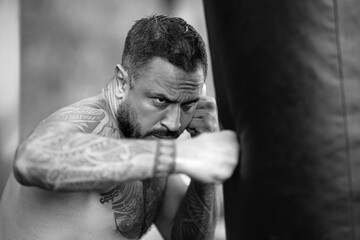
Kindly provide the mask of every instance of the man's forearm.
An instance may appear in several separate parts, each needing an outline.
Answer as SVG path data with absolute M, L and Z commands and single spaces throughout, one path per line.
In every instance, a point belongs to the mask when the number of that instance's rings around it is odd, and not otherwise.
M 36 136 L 35 140 L 31 140 L 24 145 L 19 147 L 15 161 L 16 169 L 21 172 L 18 178 L 23 184 L 36 186 L 50 190 L 62 190 L 66 191 L 79 190 L 102 190 L 111 185 L 133 179 L 142 179 L 154 176 L 163 172 L 170 171 L 171 163 L 159 163 L 159 148 L 164 142 L 157 141 L 137 140 L 116 139 L 97 136 L 93 134 L 75 133 L 60 133 L 56 134 L 44 131 Z M 162 168 L 158 169 L 159 164 L 163 164 Z M 167 144 L 171 144 L 168 140 Z
M 215 230 L 217 215 L 217 202 L 215 184 L 205 184 L 192 180 L 190 185 L 175 218 L 172 230 L 171 237 L 172 240 L 185 239 L 189 240 L 192 239 L 203 240 L 213 239 Z

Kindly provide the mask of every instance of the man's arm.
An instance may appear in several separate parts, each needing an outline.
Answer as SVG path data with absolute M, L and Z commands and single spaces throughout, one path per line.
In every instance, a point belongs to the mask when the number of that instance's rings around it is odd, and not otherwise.
M 101 109 L 86 108 L 71 106 L 56 112 L 38 126 L 34 131 L 17 149 L 14 164 L 14 172 L 17 179 L 22 185 L 36 186 L 48 190 L 71 191 L 103 190 L 115 184 L 134 179 L 143 179 L 156 176 L 162 176 L 172 173 L 183 173 L 193 178 L 206 182 L 222 181 L 230 176 L 236 163 L 238 146 L 234 133 L 226 132 L 215 135 L 204 135 L 197 138 L 179 142 L 171 140 L 152 140 L 118 139 L 106 136 L 117 134 L 108 115 Z M 196 169 L 204 169 L 200 172 L 194 170 Z M 204 149 L 211 149 L 211 151 L 204 151 Z
M 175 218 L 175 223 L 172 228 L 171 237 L 172 240 L 189 239 L 206 240 L 213 239 L 214 237 L 218 211 L 217 206 L 216 188 L 214 184 L 206 184 L 193 180 L 192 180 L 180 207 L 181 211 L 178 212 Z
M 154 176 L 154 169 L 158 175 L 171 169 L 164 168 L 158 169 L 155 165 L 160 153 L 159 149 L 164 142 L 168 143 L 167 148 L 176 148 L 172 141 L 156 141 L 116 139 L 112 137 L 119 134 L 108 114 L 104 110 L 80 106 L 71 106 L 62 109 L 53 114 L 39 125 L 27 139 L 18 147 L 14 163 L 14 172 L 20 183 L 39 187 L 50 190 L 102 190 L 111 185 L 131 179 L 142 179 Z M 171 162 L 169 162 L 167 166 L 171 168 Z
M 72 133 L 57 131 L 49 127 L 38 132 L 36 137 L 33 141 L 24 143 L 17 151 L 15 162 L 15 168 L 18 178 L 23 185 L 32 185 L 51 190 L 101 190 L 111 185 L 131 179 L 141 179 L 153 176 L 153 170 L 156 153 L 159 143 L 154 141 L 135 141 L 119 140 L 83 133 Z
M 164 239 L 213 239 L 216 223 L 216 219 L 218 211 L 217 188 L 214 184 L 206 184 L 192 180 L 189 186 L 180 175 L 170 175 L 168 181 L 166 191 L 164 197 L 163 205 L 159 212 L 155 223 L 157 228 L 161 233 Z
M 213 239 L 216 225 L 217 209 L 217 203 L 216 188 L 214 182 L 220 182 L 230 176 L 223 178 L 224 174 L 232 174 L 232 168 L 226 167 L 226 162 L 219 159 L 222 163 L 218 165 L 214 164 L 217 160 L 213 152 L 214 148 L 201 148 L 203 154 L 209 154 L 203 158 L 206 163 L 203 165 L 197 165 L 195 161 L 185 168 L 189 169 L 187 173 L 192 179 L 188 188 L 182 186 L 180 178 L 173 176 L 169 179 L 163 205 L 156 221 L 156 225 L 165 239 Z M 209 135 L 205 132 L 215 132 L 219 130 L 217 118 L 217 111 L 215 99 L 206 96 L 202 96 L 199 102 L 193 119 L 188 127 L 188 131 L 193 137 L 200 138 Z M 226 156 L 230 149 L 238 148 L 233 145 L 223 145 L 220 137 L 217 141 L 219 149 L 224 151 L 222 156 Z M 212 170 L 216 175 L 212 181 L 208 180 L 209 174 Z M 181 166 L 185 161 L 177 164 Z M 188 155 L 189 159 L 191 159 L 191 155 Z M 196 175 L 196 178 L 191 177 Z

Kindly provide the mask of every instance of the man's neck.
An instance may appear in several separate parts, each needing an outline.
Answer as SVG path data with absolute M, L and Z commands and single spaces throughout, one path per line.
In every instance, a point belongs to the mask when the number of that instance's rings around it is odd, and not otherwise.
M 114 79 L 112 79 L 106 86 L 106 87 L 102 89 L 102 93 L 110 111 L 115 120 L 117 119 L 117 108 L 120 103 L 120 101 L 116 98 L 115 93 L 116 83 Z

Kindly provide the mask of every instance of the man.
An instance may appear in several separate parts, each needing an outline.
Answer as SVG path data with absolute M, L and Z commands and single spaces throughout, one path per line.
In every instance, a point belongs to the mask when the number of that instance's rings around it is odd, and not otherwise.
M 198 33 L 182 19 L 163 16 L 154 16 L 137 21 L 128 33 L 123 54 L 122 63 L 116 66 L 114 77 L 99 94 L 58 110 L 42 122 L 17 149 L 14 164 L 14 174 L 10 178 L 3 194 L 0 211 L 0 227 L 1 239 L 53 240 L 62 239 L 140 239 L 153 222 L 165 239 L 209 239 L 213 237 L 216 218 L 216 208 L 215 183 L 219 183 L 230 177 L 237 162 L 238 146 L 234 133 L 229 131 L 210 133 L 218 131 L 217 112 L 215 100 L 202 94 L 207 68 L 207 59 L 203 41 Z M 188 187 L 183 183 L 179 173 L 188 175 L 192 180 Z M 194 137 L 175 141 L 186 130 Z

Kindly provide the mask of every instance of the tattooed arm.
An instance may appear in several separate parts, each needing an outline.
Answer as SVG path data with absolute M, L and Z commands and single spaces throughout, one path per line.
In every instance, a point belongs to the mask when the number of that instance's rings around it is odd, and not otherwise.
M 160 213 L 165 221 L 160 218 L 157 222 L 157 226 L 162 233 L 165 239 L 180 239 L 195 239 L 199 240 L 206 239 L 213 239 L 216 224 L 217 208 L 216 193 L 214 184 L 207 184 L 202 182 L 212 182 L 201 179 L 202 183 L 193 178 L 186 192 L 184 190 L 176 191 L 178 193 L 174 195 L 174 189 L 184 189 L 180 184 L 181 181 L 176 181 L 175 177 L 169 179 L 167 190 L 172 191 L 172 194 L 166 194 L 165 199 L 172 204 L 163 204 L 167 210 L 163 210 Z M 214 132 L 219 131 L 216 102 L 215 99 L 204 94 L 201 96 L 196 108 L 193 118 L 187 128 L 192 137 L 199 136 L 200 133 L 209 132 Z M 215 161 L 210 157 L 203 159 L 208 162 L 206 166 L 213 168 L 217 175 L 222 173 L 221 167 L 215 167 L 210 163 Z M 203 172 L 209 172 L 202 166 L 193 165 L 191 169 L 195 174 L 200 174 Z M 203 88 L 203 93 L 207 90 Z M 207 151 L 204 147 L 203 151 Z M 222 167 L 226 166 L 222 164 Z
M 155 156 L 156 142 L 133 142 L 123 141 L 82 133 L 70 133 L 55 131 L 49 127 L 42 130 L 33 141 L 25 143 L 18 148 L 15 161 L 15 172 L 18 179 L 22 184 L 36 186 L 50 190 L 101 190 L 111 185 L 124 181 L 137 178 L 140 179 L 152 176 L 152 170 Z M 134 144 L 141 145 L 138 149 Z
M 218 207 L 216 186 L 213 184 L 207 184 L 194 180 L 193 179 L 188 187 L 186 185 L 179 175 L 172 175 L 169 178 L 162 208 L 159 212 L 155 223 L 164 238 L 173 240 L 182 239 L 195 239 L 199 240 L 204 239 L 213 239 L 214 235 L 217 217 Z
M 202 183 L 192 180 L 186 194 L 182 202 L 179 210 L 175 218 L 173 228 L 172 226 L 171 240 L 186 239 L 209 240 L 214 238 L 215 229 L 217 217 L 217 202 L 215 185 Z
M 101 190 L 117 183 L 132 179 L 152 178 L 157 155 L 161 142 L 157 141 L 114 139 L 120 133 L 114 128 L 114 124 L 107 113 L 103 109 L 80 106 L 71 106 L 62 109 L 53 114 L 39 125 L 27 139 L 27 140 L 18 147 L 14 163 L 14 171 L 18 181 L 24 185 L 29 185 L 51 190 Z M 159 170 L 165 172 L 171 169 L 163 168 Z M 175 144 L 171 141 L 167 141 L 170 146 Z
M 134 179 L 143 179 L 156 176 L 162 176 L 172 173 L 184 173 L 192 178 L 205 182 L 220 182 L 230 177 L 237 160 L 238 144 L 234 133 L 229 131 L 212 135 L 204 134 L 196 138 L 178 142 L 171 140 L 151 140 L 119 139 L 119 132 L 116 128 L 116 123 L 105 110 L 87 105 L 72 105 L 56 112 L 42 122 L 18 148 L 16 154 L 14 162 L 14 172 L 17 179 L 23 185 L 35 186 L 50 190 L 75 191 L 97 190 L 101 191 L 115 184 Z

